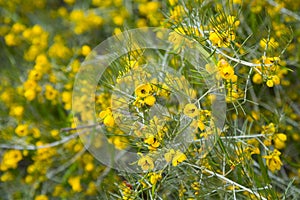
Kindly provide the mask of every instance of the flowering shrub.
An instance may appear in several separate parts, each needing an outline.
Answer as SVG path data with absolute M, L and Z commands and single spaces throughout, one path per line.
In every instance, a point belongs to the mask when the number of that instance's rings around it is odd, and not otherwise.
M 32 199 L 36 200 L 65 199 L 269 199 L 298 199 L 300 195 L 300 161 L 299 157 L 300 125 L 299 43 L 300 39 L 299 25 L 300 15 L 298 9 L 300 5 L 297 1 L 249 0 L 217 1 L 192 0 L 184 1 L 178 0 L 158 1 L 140 0 L 124 1 L 120 0 L 64 1 L 0 0 L 1 75 L 0 98 L 0 193 L 2 199 Z M 156 45 L 164 48 L 148 48 Z M 90 84 L 91 80 L 98 83 L 94 85 Z M 114 58 L 112 62 L 107 62 L 110 58 Z

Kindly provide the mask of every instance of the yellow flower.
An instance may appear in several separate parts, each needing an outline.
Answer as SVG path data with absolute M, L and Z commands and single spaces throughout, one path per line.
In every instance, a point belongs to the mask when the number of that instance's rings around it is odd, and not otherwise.
M 156 100 L 156 98 L 155 97 L 151 95 L 152 96 L 148 96 L 144 99 L 144 103 L 148 105 L 149 106 L 153 106 L 155 104 Z
M 282 154 L 277 150 L 275 148 L 274 153 L 273 151 L 270 155 L 264 156 L 262 157 L 266 159 L 267 168 L 268 167 L 270 171 L 275 172 L 276 170 L 280 170 L 280 169 L 282 165 L 282 163 L 279 156 Z
M 126 137 L 124 136 L 114 136 L 110 138 L 109 137 L 109 142 L 113 144 L 114 144 L 115 148 L 121 150 L 126 149 L 128 145 L 128 141 Z
M 221 69 L 229 66 L 229 64 L 226 60 L 222 58 L 222 59 L 219 60 L 217 64 L 218 68 Z
M 137 97 L 141 97 L 142 98 L 146 97 L 150 95 L 152 91 L 152 87 L 148 84 L 141 84 L 143 85 L 139 85 L 135 90 L 135 94 Z
M 181 35 L 184 34 L 184 30 L 182 28 L 178 28 L 177 31 L 176 31 L 169 33 L 169 35 L 168 40 L 173 43 L 173 49 L 178 52 L 183 48 L 186 46 L 192 47 L 192 41 L 188 39 Z
M 15 23 L 12 27 L 11 31 L 15 33 L 20 33 L 26 29 L 26 28 L 23 24 L 16 22 L 18 23 Z
M 158 182 L 156 181 L 159 181 L 162 177 L 160 173 L 150 173 L 149 176 L 150 174 L 150 179 L 149 179 L 151 184 L 154 185 Z
M 32 69 L 29 73 L 28 79 L 31 80 L 37 81 L 41 79 L 43 74 L 41 73 L 42 72 L 35 69 Z
M 273 80 L 267 80 L 266 85 L 269 87 L 273 87 L 274 85 L 274 84 Z
M 263 81 L 262 76 L 259 74 L 257 73 L 256 72 L 252 78 L 252 81 L 257 84 L 261 84 Z
M 178 2 L 178 0 L 168 0 L 168 1 L 171 6 L 175 6 Z
M 54 89 L 51 85 L 46 85 L 45 88 L 46 86 L 45 96 L 47 100 L 54 100 L 56 97 L 58 93 L 58 91 Z
M 160 87 L 156 87 L 157 89 L 157 95 L 159 96 L 168 98 L 170 95 L 170 90 L 168 86 L 166 84 L 162 84 Z M 154 88 L 154 85 L 153 86 Z
M 287 139 L 287 138 L 286 134 L 282 133 L 279 133 L 275 134 L 273 138 L 274 146 L 276 149 L 283 149 L 285 146 L 285 142 Z
M 53 137 L 57 137 L 59 134 L 59 130 L 55 129 L 54 129 L 50 131 L 51 136 Z
M 215 31 L 211 32 L 210 31 L 209 39 L 212 43 L 214 46 L 221 47 L 228 47 L 230 45 L 230 41 L 236 40 L 235 39 L 235 35 L 233 31 L 227 31 L 222 33 L 217 31 L 218 32 Z
M 234 75 L 234 71 L 233 67 L 232 67 L 229 65 L 221 69 L 220 73 L 222 78 L 228 80 L 232 79 Z
M 28 125 L 26 124 L 21 124 L 16 127 L 15 132 L 17 135 L 21 137 L 29 135 L 28 134 Z
M 199 119 L 197 124 L 199 129 L 202 131 L 205 129 L 205 124 L 200 120 Z
M 0 178 L 1 182 L 12 181 L 14 178 L 13 174 L 11 172 L 7 171 L 8 172 L 3 173 Z
M 36 95 L 36 93 L 34 89 L 27 89 L 29 90 L 25 90 L 24 95 L 24 97 L 29 101 L 33 101 L 31 100 L 35 99 Z
M 17 36 L 11 33 L 7 34 L 4 38 L 5 42 L 7 45 L 8 46 L 14 46 L 18 45 L 20 41 L 17 37 Z
M 196 117 L 199 113 L 199 111 L 196 105 L 192 104 L 186 104 L 184 108 L 183 113 L 187 116 L 191 118 Z
M 90 172 L 94 169 L 94 164 L 92 162 L 88 162 L 90 163 L 87 163 L 85 167 L 85 171 Z
M 168 163 L 172 161 L 172 165 L 175 166 L 176 166 L 180 163 L 187 159 L 186 155 L 179 150 L 178 149 L 175 153 L 175 150 L 174 149 L 170 149 L 170 151 L 166 153 L 165 153 L 164 157 L 166 161 L 167 163 L 168 161 Z
M 185 11 L 183 6 L 181 5 L 178 5 L 174 6 L 172 10 L 170 12 L 170 19 L 172 19 L 176 22 L 180 21 L 185 14 Z
M 99 116 L 103 121 L 104 125 L 111 127 L 114 126 L 115 121 L 111 110 L 112 109 L 108 108 L 105 110 L 100 112 Z
M 280 83 L 280 79 L 277 75 L 273 75 L 275 76 L 272 76 L 272 80 L 275 85 L 279 85 Z
M 150 135 L 143 141 L 146 143 L 150 145 L 149 149 L 154 150 L 158 147 L 159 147 L 160 143 L 155 136 L 151 134 L 152 135 Z
M 145 171 L 152 170 L 154 167 L 154 163 L 151 157 L 147 155 L 146 156 L 142 156 L 138 161 L 138 165 L 142 167 L 141 168 Z
M 76 192 L 80 192 L 82 189 L 80 182 L 80 176 L 75 176 L 77 177 L 70 177 L 68 180 L 68 182 L 71 186 L 73 191 Z
M 5 152 L 2 158 L 2 160 L 0 164 L 0 170 L 2 171 L 6 171 L 8 169 L 13 168 L 13 169 L 17 168 L 18 163 L 21 159 L 22 161 L 22 154 L 20 150 L 9 150 Z
M 24 107 L 22 106 L 16 106 L 12 107 L 9 114 L 12 116 L 17 117 L 17 118 L 22 116 L 24 112 Z
M 82 46 L 81 50 L 81 54 L 84 56 L 86 56 L 91 52 L 91 48 L 87 45 L 83 45 L 85 46 Z
M 164 157 L 167 163 L 168 161 L 168 163 L 171 162 L 172 159 L 175 154 L 175 150 L 173 149 L 172 148 L 169 152 L 165 153 Z
M 45 195 L 40 195 L 36 196 L 34 200 L 48 200 L 48 197 Z
M 196 191 L 199 191 L 200 189 L 200 183 L 195 181 L 195 183 L 194 181 L 191 185 L 191 188 Z M 195 192 L 195 194 L 196 194 L 196 193 Z
M 266 39 L 262 39 L 260 42 L 260 46 L 264 49 L 275 49 L 279 47 L 279 43 L 275 41 L 275 40 L 272 36 L 269 40 Z
M 95 183 L 93 182 L 89 182 L 87 190 L 85 192 L 86 194 L 91 196 L 96 194 L 97 190 L 97 187 Z
M 270 124 L 263 126 L 262 127 L 262 134 L 274 134 L 276 130 L 274 123 L 270 123 Z
M 179 150 L 177 150 L 173 158 L 172 163 L 173 166 L 176 166 L 182 162 L 187 159 L 186 155 Z
M 33 135 L 34 138 L 39 138 L 41 134 L 39 129 L 35 127 L 31 129 L 31 131 Z M 52 135 L 52 132 L 51 133 Z
M 72 97 L 72 92 L 66 91 L 65 90 L 62 94 L 62 102 L 65 104 L 64 107 L 66 110 L 70 110 L 71 109 Z
M 74 4 L 75 2 L 75 0 L 64 0 L 64 2 L 70 5 Z

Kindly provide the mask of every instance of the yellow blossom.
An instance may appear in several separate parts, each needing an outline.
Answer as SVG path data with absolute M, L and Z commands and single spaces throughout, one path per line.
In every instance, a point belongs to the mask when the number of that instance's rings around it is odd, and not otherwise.
M 91 162 L 90 162 L 86 164 L 85 169 L 87 172 L 91 172 L 94 168 L 94 164 Z
M 195 195 L 196 195 L 200 192 L 198 192 L 200 189 L 200 183 L 198 182 L 194 182 L 191 184 L 191 188 L 195 191 Z
M 282 154 L 277 150 L 276 149 L 270 154 L 262 157 L 266 159 L 266 162 L 267 166 L 271 172 L 275 172 L 276 170 L 280 170 L 280 169 L 282 165 L 282 163 L 279 156 Z
M 81 50 L 81 54 L 84 56 L 86 56 L 91 52 L 91 48 L 87 45 L 83 45 L 85 46 L 82 46 Z
M 273 87 L 274 85 L 274 84 L 273 80 L 269 80 L 271 79 L 267 80 L 266 85 L 269 87 Z
M 40 195 L 36 196 L 34 200 L 48 200 L 48 197 L 45 195 Z
M 15 33 L 20 33 L 26 29 L 26 27 L 22 24 L 18 22 L 16 23 L 12 26 L 12 27 L 11 31 Z
M 61 59 L 65 59 L 69 58 L 72 54 L 71 48 L 70 50 L 63 42 L 55 42 L 51 47 L 50 45 L 49 52 L 49 56 L 55 58 Z
M 138 161 L 138 165 L 141 166 L 142 170 L 146 171 L 151 170 L 154 168 L 154 163 L 151 157 L 147 155 L 146 156 L 142 156 Z
M 157 91 L 156 91 L 158 96 L 163 97 L 164 97 L 168 98 L 170 95 L 170 91 L 169 87 L 165 84 L 162 84 L 161 87 L 157 87 Z
M 111 110 L 112 109 L 108 108 L 105 110 L 100 112 L 99 116 L 103 121 L 104 125 L 111 127 L 114 126 L 115 121 Z
M 257 84 L 261 84 L 263 81 L 262 76 L 260 74 L 256 73 L 255 73 L 252 78 L 252 81 Z
M 4 37 L 4 38 L 6 45 L 11 46 L 17 46 L 19 43 L 20 42 L 16 35 L 15 35 L 11 33 L 10 33 L 8 34 Z
M 72 97 L 72 93 L 68 91 L 64 91 L 62 94 L 62 102 L 65 104 L 64 107 L 66 110 L 70 110 L 71 108 Z
M 52 194 L 54 197 L 59 197 L 62 193 L 63 195 L 63 193 L 65 190 L 63 186 L 61 185 L 56 185 L 54 188 L 54 190 Z
M 4 182 L 13 180 L 14 178 L 13 174 L 11 172 L 7 171 L 8 172 L 3 173 L 0 178 L 1 182 Z
M 176 5 L 178 2 L 178 0 L 168 0 L 169 4 L 172 6 Z
M 214 32 L 210 32 L 209 39 L 212 43 L 214 46 L 221 47 L 228 47 L 230 45 L 230 41 L 234 41 L 235 39 L 235 33 L 232 31 L 220 32 L 212 31 Z
M 268 125 L 262 126 L 262 134 L 274 134 L 276 130 L 274 123 L 269 123 Z
M 136 87 L 135 92 L 135 94 L 137 97 L 141 97 L 142 98 L 146 97 L 150 95 L 152 91 L 152 88 L 150 84 L 141 84 L 143 85 L 138 85 L 140 86 Z
M 280 78 L 276 75 L 274 75 L 270 78 L 272 78 L 272 80 L 275 85 L 279 85 L 280 83 Z
M 58 94 L 58 91 L 57 90 L 53 88 L 54 87 L 50 85 L 46 85 L 45 88 L 46 89 L 45 92 L 45 96 L 47 100 L 54 100 Z
M 33 101 L 31 100 L 35 99 L 36 95 L 36 91 L 32 89 L 27 89 L 29 90 L 25 90 L 24 95 L 24 97 L 29 101 Z
M 114 136 L 110 138 L 109 137 L 109 142 L 113 144 L 114 144 L 115 148 L 121 150 L 126 149 L 126 148 L 128 145 L 128 141 L 126 137 L 124 136 Z M 101 147 L 101 144 L 100 145 Z
M 197 125 L 198 127 L 202 132 L 205 128 L 205 124 L 202 122 L 203 121 L 199 119 Z
M 68 179 L 68 183 L 71 185 L 72 189 L 74 192 L 78 192 L 82 191 L 82 188 L 80 182 L 81 177 L 79 176 L 74 176 L 76 177 L 71 177 Z
M 192 118 L 197 116 L 199 113 L 199 111 L 196 105 L 189 103 L 190 104 L 186 104 L 184 108 L 183 113 L 187 116 Z
M 179 28 L 174 31 L 170 33 L 169 34 L 168 40 L 173 43 L 173 49 L 177 52 L 178 52 L 183 48 L 186 46 L 192 47 L 193 41 L 183 36 L 184 32 L 185 31 L 181 28 Z
M 9 114 L 12 116 L 17 117 L 18 118 L 22 116 L 24 112 L 24 107 L 22 106 L 13 106 L 11 109 Z
M 233 67 L 229 66 L 222 68 L 220 72 L 222 78 L 228 80 L 232 79 L 234 75 L 234 71 Z
M 21 137 L 29 135 L 28 134 L 28 125 L 26 124 L 21 124 L 16 127 L 15 132 L 17 135 Z
M 171 162 L 172 160 L 172 165 L 175 166 L 176 166 L 182 162 L 187 159 L 186 155 L 179 150 L 175 151 L 174 149 L 170 149 L 169 152 L 165 153 L 164 157 L 166 161 L 167 162 Z
M 165 157 L 166 162 L 171 162 L 172 159 L 175 154 L 175 150 L 173 149 L 170 150 L 170 151 L 164 154 L 164 159 Z
M 175 154 L 172 161 L 172 165 L 175 166 L 176 166 L 182 162 L 187 159 L 186 155 L 179 150 L 178 149 L 175 153 Z
M 155 104 L 156 100 L 156 98 L 154 96 L 150 95 L 151 96 L 147 96 L 144 100 L 144 103 L 148 105 L 149 106 L 153 106 Z
M 149 176 L 150 174 L 150 179 L 149 179 L 151 184 L 154 185 L 159 181 L 162 177 L 160 173 L 150 173 Z
M 180 21 L 185 14 L 185 11 L 183 6 L 181 5 L 178 5 L 174 6 L 172 10 L 170 12 L 170 19 L 172 19 L 177 22 Z
M 157 11 L 157 10 L 160 6 L 160 2 L 152 1 L 150 2 L 149 2 L 145 4 L 140 4 L 139 7 L 139 11 L 141 15 L 148 15 L 149 13 L 153 13 Z
M 53 130 L 51 130 L 50 133 L 52 137 L 57 137 L 59 134 L 59 130 L 55 129 Z
M 34 138 L 39 138 L 41 134 L 39 129 L 35 127 L 31 129 L 32 134 Z
M 279 47 L 279 43 L 275 41 L 275 40 L 272 36 L 269 40 L 265 39 L 262 39 L 259 44 L 260 44 L 260 46 L 264 49 L 275 49 Z
M 87 190 L 85 192 L 86 194 L 92 196 L 90 195 L 95 195 L 97 191 L 97 187 L 95 183 L 93 182 L 89 182 Z
M 0 164 L 0 170 L 2 171 L 6 171 L 8 169 L 13 168 L 13 169 L 17 168 L 18 162 L 22 160 L 22 154 L 20 150 L 8 150 L 3 154 L 1 163 Z
M 64 0 L 64 2 L 70 5 L 74 4 L 76 0 Z
M 145 139 L 144 140 L 145 143 L 150 145 L 150 146 L 149 148 L 153 150 L 157 148 L 158 147 L 159 147 L 160 143 L 157 139 L 156 136 L 155 136 L 151 134 L 152 135 L 150 135 Z
M 37 81 L 41 79 L 42 78 L 42 74 L 41 71 L 34 69 L 32 69 L 29 73 L 28 79 L 34 80 Z
M 287 139 L 287 138 L 286 134 L 282 133 L 276 133 L 273 137 L 274 147 L 277 149 L 283 149 L 285 147 L 285 143 Z
M 221 69 L 229 66 L 229 63 L 223 58 L 219 60 L 217 64 L 218 68 Z

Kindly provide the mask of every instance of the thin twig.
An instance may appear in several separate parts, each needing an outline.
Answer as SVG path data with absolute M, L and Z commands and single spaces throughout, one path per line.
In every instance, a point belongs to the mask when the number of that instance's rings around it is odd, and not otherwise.
M 258 193 L 238 183 L 222 175 L 209 170 L 204 167 L 199 167 L 199 166 L 184 162 L 184 164 L 186 164 L 196 168 L 204 172 L 205 173 L 207 173 L 213 176 L 215 176 L 227 182 L 228 183 L 238 187 L 252 194 L 253 194 L 263 200 L 267 200 L 266 198 L 262 196 Z

